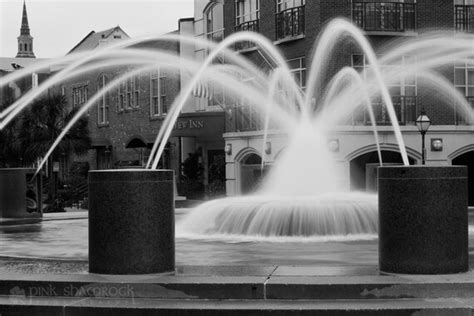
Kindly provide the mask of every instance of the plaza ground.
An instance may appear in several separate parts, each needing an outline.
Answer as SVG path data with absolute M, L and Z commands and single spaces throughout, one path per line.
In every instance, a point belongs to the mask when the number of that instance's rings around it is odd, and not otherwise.
M 68 260 L 9 257 L 0 257 L 0 315 L 204 315 L 260 315 L 264 314 L 291 315 L 406 315 L 471 315 L 474 308 L 474 275 L 473 271 L 449 275 L 397 275 L 381 274 L 374 258 L 341 264 L 319 262 L 312 265 L 303 259 L 299 265 L 286 265 L 278 258 L 261 263 L 242 263 L 214 265 L 204 264 L 177 264 L 176 274 L 126 275 L 101 275 L 88 273 L 88 260 Z M 83 221 L 87 212 L 69 212 L 45 215 L 45 224 L 75 221 Z M 474 265 L 474 248 L 470 248 L 470 267 Z M 313 250 L 310 243 L 306 245 L 309 257 Z M 177 213 L 186 211 L 178 209 Z

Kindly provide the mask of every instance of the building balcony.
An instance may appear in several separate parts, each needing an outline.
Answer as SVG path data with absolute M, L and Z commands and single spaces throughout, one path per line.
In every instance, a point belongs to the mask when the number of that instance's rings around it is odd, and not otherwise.
M 247 31 L 252 32 L 259 32 L 259 21 L 258 19 L 256 20 L 248 21 L 235 26 L 235 32 Z M 256 45 L 253 42 L 249 41 L 243 41 L 235 44 L 235 49 L 238 50 L 243 50 L 251 48 L 252 48 Z
M 367 32 L 380 32 L 384 33 L 391 32 L 399 33 L 412 32 L 416 32 L 416 3 L 383 2 L 374 2 L 354 1 L 352 9 L 352 18 L 354 23 Z
M 275 19 L 276 31 L 276 40 L 289 39 L 294 38 L 301 35 L 304 35 L 305 31 L 305 6 L 299 6 L 301 7 L 290 8 L 286 10 L 276 13 Z
M 392 99 L 393 104 L 398 121 L 400 125 L 414 124 L 417 117 L 418 110 L 417 105 L 419 103 L 416 96 L 393 96 Z M 377 125 L 391 125 L 389 114 L 384 103 L 382 102 L 378 102 L 372 103 L 373 109 L 374 114 Z M 353 116 L 353 125 L 368 125 L 372 124 L 370 119 L 369 110 L 361 111 Z
M 461 32 L 474 33 L 474 5 L 456 5 L 455 8 L 455 25 L 456 31 Z

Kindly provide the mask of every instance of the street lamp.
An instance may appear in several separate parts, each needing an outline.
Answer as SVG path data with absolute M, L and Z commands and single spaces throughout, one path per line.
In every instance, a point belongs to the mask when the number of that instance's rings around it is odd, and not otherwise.
M 431 124 L 431 120 L 429 118 L 426 114 L 424 110 L 422 110 L 419 117 L 417 118 L 416 122 L 415 122 L 418 129 L 422 136 L 422 165 L 426 164 L 425 163 L 426 150 L 425 145 L 425 135 L 429 128 Z

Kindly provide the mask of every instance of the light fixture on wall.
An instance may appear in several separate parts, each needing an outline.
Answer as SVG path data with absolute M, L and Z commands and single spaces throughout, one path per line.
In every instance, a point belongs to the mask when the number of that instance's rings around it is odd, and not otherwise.
M 272 149 L 271 142 L 266 142 L 265 147 L 265 153 L 269 155 L 270 153 L 271 155 Z
M 438 152 L 443 150 L 443 139 L 441 138 L 432 138 L 431 141 L 431 151 L 438 151 Z
M 339 150 L 339 140 L 337 139 L 330 139 L 327 144 L 328 148 L 331 152 L 338 152 Z
M 227 143 L 224 150 L 227 155 L 231 155 L 232 153 L 232 144 L 228 143 L 228 145 Z

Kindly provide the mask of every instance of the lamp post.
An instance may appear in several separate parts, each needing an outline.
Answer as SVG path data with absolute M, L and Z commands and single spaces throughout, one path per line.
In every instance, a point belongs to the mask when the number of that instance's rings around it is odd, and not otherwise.
M 425 145 L 425 135 L 429 128 L 431 124 L 431 120 L 429 118 L 426 114 L 424 110 L 422 110 L 419 117 L 418 117 L 416 121 L 416 125 L 418 129 L 422 136 L 422 165 L 425 165 L 426 150 Z

